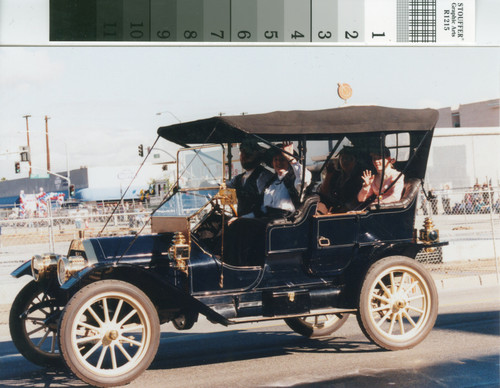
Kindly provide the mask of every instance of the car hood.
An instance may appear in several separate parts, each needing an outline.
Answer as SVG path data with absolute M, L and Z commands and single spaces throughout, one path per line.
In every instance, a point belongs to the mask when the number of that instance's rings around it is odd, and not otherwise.
M 91 238 L 85 241 L 84 246 L 89 262 L 121 261 L 132 262 L 148 262 L 155 259 L 166 259 L 168 254 L 168 250 L 172 242 L 173 233 L 158 234 L 135 236 L 118 236 Z

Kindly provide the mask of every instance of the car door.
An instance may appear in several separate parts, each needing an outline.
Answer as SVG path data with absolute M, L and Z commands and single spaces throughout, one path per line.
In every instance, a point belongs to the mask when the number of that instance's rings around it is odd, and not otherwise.
M 357 244 L 357 235 L 359 227 L 359 215 L 346 213 L 341 214 L 319 215 L 314 216 L 311 250 L 311 254 L 308 265 L 310 272 L 320 275 L 336 274 L 342 271 L 350 262 Z

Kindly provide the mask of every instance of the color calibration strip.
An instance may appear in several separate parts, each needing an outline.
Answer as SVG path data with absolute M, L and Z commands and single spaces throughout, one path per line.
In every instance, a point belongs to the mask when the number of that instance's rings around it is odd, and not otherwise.
M 464 0 L 460 2 L 449 0 L 50 0 L 50 41 L 125 42 L 164 42 L 168 43 L 207 42 L 226 45 L 230 43 L 327 43 L 370 44 L 411 43 L 475 43 L 475 0 Z

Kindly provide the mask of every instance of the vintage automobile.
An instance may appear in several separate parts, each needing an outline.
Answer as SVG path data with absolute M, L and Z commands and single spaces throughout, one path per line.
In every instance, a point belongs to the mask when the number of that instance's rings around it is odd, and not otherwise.
M 10 315 L 10 327 L 12 338 L 19 351 L 29 360 L 39 365 L 60 365 L 63 360 L 73 373 L 87 383 L 98 386 L 123 385 L 133 380 L 149 366 L 155 356 L 160 340 L 160 325 L 169 321 L 179 330 L 191 329 L 201 313 L 211 322 L 225 325 L 283 319 L 292 330 L 306 337 L 328 336 L 342 326 L 350 314 L 355 314 L 363 332 L 374 344 L 389 350 L 407 349 L 419 344 L 432 329 L 438 312 L 438 296 L 432 277 L 415 259 L 417 253 L 443 245 L 430 221 L 418 234 L 415 224 L 416 200 L 424 176 L 434 128 L 439 113 L 431 109 L 412 110 L 372 106 L 350 106 L 326 110 L 277 112 L 253 115 L 216 117 L 158 128 L 158 136 L 185 147 L 178 152 L 178 180 L 171 191 L 151 217 L 151 234 L 88 238 L 72 241 L 66 255 L 54 254 L 36 255 L 13 272 L 14 277 L 29 275 L 34 277 L 15 298 Z M 231 177 L 235 145 L 249 138 L 256 139 L 265 149 L 275 147 L 274 142 L 293 141 L 297 145 L 299 162 L 308 164 L 307 151 L 323 147 L 327 155 L 309 187 L 302 187 L 302 202 L 293 214 L 273 220 L 266 227 L 263 255 L 250 265 L 234 265 L 227 262 L 223 249 L 228 220 L 238 214 L 235 193 L 224 184 Z M 346 145 L 357 148 L 362 155 L 388 146 L 405 187 L 400 201 L 381 204 L 377 198 L 348 213 L 320 214 L 316 211 L 320 198 L 316 189 L 321 180 L 321 170 Z

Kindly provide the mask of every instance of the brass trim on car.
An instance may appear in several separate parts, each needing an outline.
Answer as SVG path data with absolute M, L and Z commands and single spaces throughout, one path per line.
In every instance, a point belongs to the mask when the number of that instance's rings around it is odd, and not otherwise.
M 88 266 L 88 261 L 83 257 L 79 255 L 75 255 L 77 256 L 62 257 L 58 259 L 57 266 L 57 276 L 59 284 L 62 285 L 72 277 L 76 273 L 80 271 Z
M 57 267 L 57 262 L 60 256 L 53 253 L 41 255 L 33 255 L 31 262 L 31 267 L 32 275 L 35 281 L 41 281 L 49 278 L 53 273 L 54 275 Z
M 190 245 L 188 244 L 184 235 L 182 232 L 175 232 L 172 242 L 172 246 L 169 248 L 168 253 L 169 258 L 173 261 L 176 269 L 188 275 L 188 266 L 187 261 L 190 256 Z

